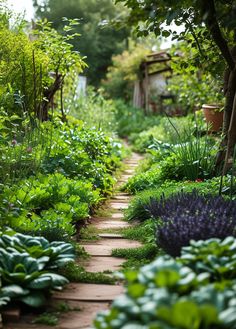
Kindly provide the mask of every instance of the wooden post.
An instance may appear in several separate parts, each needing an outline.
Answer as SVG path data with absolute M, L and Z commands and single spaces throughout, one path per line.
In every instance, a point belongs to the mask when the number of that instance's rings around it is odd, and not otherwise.
M 148 67 L 147 63 L 143 64 L 146 66 L 144 66 L 145 72 L 145 82 L 144 86 L 145 92 L 145 113 L 148 114 L 149 108 L 149 86 L 148 71 Z

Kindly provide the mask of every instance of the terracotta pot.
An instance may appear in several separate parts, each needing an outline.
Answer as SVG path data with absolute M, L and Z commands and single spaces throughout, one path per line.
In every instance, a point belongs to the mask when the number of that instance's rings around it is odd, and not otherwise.
M 203 104 L 202 107 L 205 118 L 209 126 L 209 131 L 214 132 L 218 132 L 222 129 L 223 123 L 223 111 L 219 111 L 220 107 L 221 106 L 217 105 Z

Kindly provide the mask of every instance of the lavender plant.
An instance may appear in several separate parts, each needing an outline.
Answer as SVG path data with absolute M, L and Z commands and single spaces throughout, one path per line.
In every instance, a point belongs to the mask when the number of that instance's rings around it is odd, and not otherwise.
M 181 247 L 189 245 L 191 240 L 205 240 L 211 238 L 216 238 L 223 239 L 229 236 L 235 236 L 236 218 L 236 201 L 226 200 L 220 196 L 200 195 L 195 191 L 188 193 L 180 192 L 167 198 L 163 195 L 160 200 L 150 199 L 150 203 L 146 208 L 150 213 L 153 218 L 158 219 L 157 224 L 156 239 L 157 243 L 164 251 L 173 256 L 176 256 L 180 255 Z

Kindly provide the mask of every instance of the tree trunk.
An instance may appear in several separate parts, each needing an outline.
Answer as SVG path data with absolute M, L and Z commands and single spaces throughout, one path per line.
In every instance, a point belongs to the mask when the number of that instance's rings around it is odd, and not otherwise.
M 55 94 L 61 87 L 62 82 L 63 78 L 62 75 L 58 74 L 55 77 L 54 83 L 44 91 L 43 95 L 43 99 L 41 104 L 40 104 L 38 109 L 37 112 L 37 117 L 38 117 L 40 121 L 46 121 L 50 118 L 49 117 L 48 113 L 50 105 L 52 102 Z
M 227 136 L 227 148 L 225 158 L 223 171 L 223 175 L 225 175 L 230 168 L 232 167 L 233 162 L 232 158 L 233 159 L 234 150 L 236 143 L 236 92 L 234 95 L 234 98 L 232 110 L 230 123 Z
M 214 0 L 201 0 L 201 9 L 202 15 L 205 15 L 206 17 L 205 23 L 215 43 L 218 47 L 220 51 L 222 56 L 227 64 L 227 67 L 225 77 L 224 90 L 226 98 L 224 110 L 224 116 L 223 133 L 224 135 L 219 152 L 218 153 L 216 164 L 216 170 L 222 170 L 223 167 L 223 172 L 225 175 L 227 169 L 230 162 L 229 160 L 233 154 L 234 146 L 236 141 L 234 136 L 233 129 L 235 128 L 236 118 L 232 115 L 234 102 L 236 91 L 236 64 L 235 57 L 236 47 L 235 45 L 231 51 L 227 41 L 221 31 L 217 18 Z

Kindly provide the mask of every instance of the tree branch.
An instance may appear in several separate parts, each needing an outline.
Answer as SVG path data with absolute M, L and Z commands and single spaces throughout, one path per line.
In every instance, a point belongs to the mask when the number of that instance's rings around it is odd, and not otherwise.
M 201 0 L 201 5 L 202 15 L 206 17 L 205 21 L 206 25 L 210 32 L 214 41 L 220 50 L 222 55 L 226 61 L 230 69 L 233 70 L 235 66 L 235 63 L 232 55 L 228 46 L 227 42 L 223 36 L 218 23 L 216 16 L 216 12 L 214 0 Z

